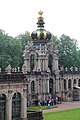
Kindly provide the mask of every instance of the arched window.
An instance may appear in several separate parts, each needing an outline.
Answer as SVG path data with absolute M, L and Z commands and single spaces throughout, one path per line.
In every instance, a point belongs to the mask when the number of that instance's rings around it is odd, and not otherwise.
M 52 70 L 53 58 L 51 54 L 49 54 L 48 59 L 48 67 L 52 72 Z
M 71 80 L 69 78 L 68 83 L 68 89 L 71 89 Z
M 80 78 L 78 81 L 78 85 L 80 88 Z
M 33 80 L 31 83 L 31 93 L 34 94 L 35 92 L 35 82 Z
M 3 94 L 1 94 L 0 97 L 0 120 L 6 120 L 5 116 L 6 112 L 5 114 L 6 110 L 6 96 Z
M 30 58 L 30 68 L 32 72 L 33 70 L 35 65 L 34 62 L 35 59 L 33 58 L 35 58 L 34 55 L 31 55 Z
M 16 93 L 13 95 L 12 102 L 12 120 L 13 120 L 16 119 L 14 120 L 20 119 L 21 111 L 21 94 L 20 93 Z
M 64 80 L 64 88 L 66 91 L 66 80 Z

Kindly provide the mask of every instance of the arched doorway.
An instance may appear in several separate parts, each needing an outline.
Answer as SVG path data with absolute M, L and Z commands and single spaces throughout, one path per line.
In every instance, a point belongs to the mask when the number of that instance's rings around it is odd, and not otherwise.
M 5 115 L 6 115 L 5 111 L 6 113 L 6 98 L 5 94 L 1 94 L 0 97 L 0 120 L 6 120 Z
M 12 98 L 12 120 L 19 120 L 20 119 L 21 111 L 21 94 L 19 93 L 15 93 Z

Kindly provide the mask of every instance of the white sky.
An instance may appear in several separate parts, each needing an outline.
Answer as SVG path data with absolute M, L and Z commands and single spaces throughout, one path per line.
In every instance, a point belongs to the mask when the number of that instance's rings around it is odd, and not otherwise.
M 45 25 L 45 29 L 48 30 L 55 35 L 57 35 L 59 37 L 63 34 L 68 35 L 72 38 L 77 39 L 79 44 L 80 44 L 80 0 L 0 0 L 0 29 L 6 30 L 5 31 L 5 32 L 14 37 L 20 34 L 21 33 L 25 33 L 23 32 L 27 31 L 31 32 L 37 29 L 37 27 L 36 23 L 37 23 L 38 12 L 40 9 L 45 13 L 43 14 Z

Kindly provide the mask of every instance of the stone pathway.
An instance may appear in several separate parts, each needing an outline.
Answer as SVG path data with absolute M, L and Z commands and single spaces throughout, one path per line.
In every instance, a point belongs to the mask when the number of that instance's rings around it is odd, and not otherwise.
M 66 110 L 74 108 L 80 108 L 80 101 L 76 101 L 74 102 L 64 102 L 61 104 L 57 104 L 58 108 L 51 109 L 43 110 L 43 113 L 48 112 L 54 112 L 62 110 Z

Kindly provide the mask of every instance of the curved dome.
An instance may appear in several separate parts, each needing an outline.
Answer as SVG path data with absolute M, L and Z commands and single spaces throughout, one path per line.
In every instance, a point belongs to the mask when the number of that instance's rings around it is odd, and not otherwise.
M 43 29 L 44 30 L 37 30 L 32 32 L 31 36 L 33 40 L 48 40 L 48 42 L 51 38 L 51 33 Z
M 38 29 L 37 30 L 32 32 L 31 36 L 33 40 L 33 42 L 43 42 L 44 43 L 45 42 L 49 42 L 51 38 L 51 33 L 50 32 L 45 30 L 44 28 L 44 24 L 45 24 L 43 20 L 45 19 L 42 17 L 43 12 L 41 11 L 38 12 L 40 16 L 39 18 L 38 16 L 38 20 L 37 25 Z

